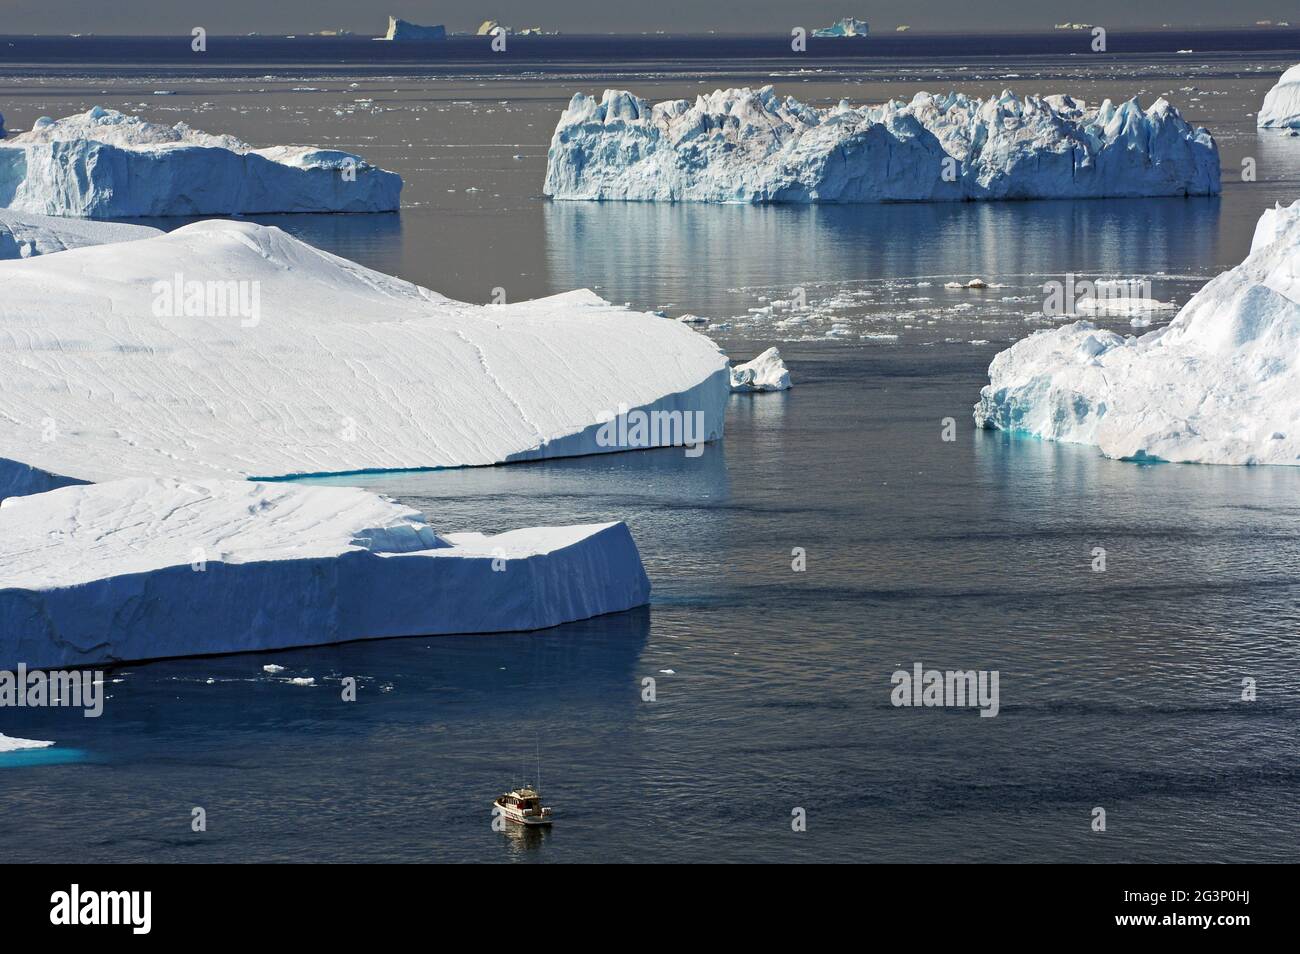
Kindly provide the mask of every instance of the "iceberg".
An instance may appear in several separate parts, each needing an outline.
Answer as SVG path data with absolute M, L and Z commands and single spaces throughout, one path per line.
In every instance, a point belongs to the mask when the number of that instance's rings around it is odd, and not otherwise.
M 1284 71 L 1277 84 L 1267 92 L 1262 106 L 1257 115 L 1257 127 L 1262 128 L 1300 128 L 1300 63 Z
M 1095 109 L 1067 96 L 1017 97 L 1009 91 L 984 101 L 953 92 L 942 97 L 920 92 L 908 104 L 897 100 L 875 107 L 836 106 L 819 110 L 765 88 L 729 90 L 652 105 L 626 91 L 606 90 L 601 100 L 576 93 L 559 119 L 550 145 L 544 193 L 556 199 L 585 200 L 607 199 L 752 203 L 825 203 L 1211 195 L 1220 192 L 1219 148 L 1207 130 L 1190 127 L 1163 97 L 1144 110 L 1135 99 L 1117 105 L 1106 99 Z
M 869 33 L 869 25 L 867 21 L 850 17 L 840 19 L 829 27 L 814 30 L 812 35 L 817 38 L 866 37 Z
M 0 259 L 25 258 L 93 245 L 131 241 L 162 234 L 161 230 L 146 226 L 112 222 L 100 222 L 12 212 L 0 208 Z
M 268 650 L 383 637 L 534 630 L 646 604 L 650 588 L 635 544 L 624 523 L 515 530 L 497 534 L 435 532 L 420 512 L 361 489 L 277 483 L 133 478 L 15 498 L 0 503 L 0 669 L 81 667 L 164 657 Z
M 729 384 L 727 358 L 712 341 L 681 323 L 616 307 L 585 290 L 519 303 L 480 306 L 464 303 L 316 249 L 276 228 L 228 220 L 204 220 L 152 238 L 0 263 L 0 496 L 39 492 L 71 483 L 162 475 L 189 478 L 248 479 L 467 466 L 674 445 L 686 429 L 658 428 L 647 444 L 610 441 L 608 423 L 627 410 L 686 423 L 698 443 L 721 438 Z
M 1096 447 L 1105 455 L 1117 459 L 1226 464 L 1300 465 L 1300 338 L 1300 203 L 1267 210 L 1258 222 L 1248 258 L 1209 282 L 1181 309 L 1169 325 L 1139 337 L 1122 336 L 1085 321 L 1035 333 L 994 357 L 974 415 L 978 425 Z
M 23 750 L 44 748 L 54 745 L 53 741 L 32 740 L 10 737 L 0 733 L 0 753 L 4 753 Z
M 785 390 L 791 388 L 791 378 L 778 349 L 772 346 L 751 361 L 733 366 L 730 372 L 731 391 L 736 392 L 752 392 Z
M 442 25 L 424 26 L 397 18 L 390 15 L 386 35 L 380 39 L 390 41 L 438 41 L 445 40 L 447 36 L 446 28 Z
M 402 181 L 399 175 L 381 169 L 348 152 L 311 147 L 278 146 L 256 149 L 233 136 L 202 133 L 181 122 L 171 127 L 96 106 L 85 113 L 56 120 L 42 116 L 30 130 L 0 141 L 0 208 L 38 214 L 94 218 L 312 212 L 384 212 L 398 209 Z

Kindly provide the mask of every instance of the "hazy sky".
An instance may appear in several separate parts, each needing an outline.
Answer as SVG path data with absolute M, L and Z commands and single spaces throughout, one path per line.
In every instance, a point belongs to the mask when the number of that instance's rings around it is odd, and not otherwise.
M 383 0 L 378 6 L 349 0 L 0 0 L 0 33 L 187 33 L 194 26 L 204 26 L 211 34 L 304 33 L 324 29 L 345 29 L 364 34 L 383 34 L 389 13 L 420 23 L 446 25 L 453 31 L 470 31 L 489 16 L 514 27 L 537 26 L 571 32 L 708 31 L 751 33 L 825 24 L 848 14 L 866 19 L 879 31 L 891 31 L 900 23 L 941 30 L 1036 29 L 1067 20 L 1114 27 L 1169 24 L 1181 26 L 1247 25 L 1261 19 L 1291 19 L 1300 26 L 1300 8 L 1291 0 L 944 0 L 911 0 L 901 3 L 872 3 L 847 0 L 548 0 Z

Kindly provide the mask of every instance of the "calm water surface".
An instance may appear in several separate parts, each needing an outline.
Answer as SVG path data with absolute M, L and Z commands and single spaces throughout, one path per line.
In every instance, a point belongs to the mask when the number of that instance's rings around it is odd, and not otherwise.
M 1224 153 L 1226 191 L 1220 200 L 789 209 L 547 204 L 538 196 L 553 117 L 575 88 L 598 92 L 609 79 L 656 99 L 719 86 L 714 66 L 680 64 L 635 77 L 610 64 L 582 64 L 567 78 L 267 70 L 270 77 L 112 76 L 87 68 L 16 77 L 3 111 L 12 127 L 100 102 L 263 142 L 286 139 L 352 146 L 408 178 L 400 216 L 265 218 L 315 243 L 460 298 L 483 301 L 498 284 L 516 299 L 588 285 L 615 301 L 710 317 L 712 334 L 738 359 L 778 342 L 797 382 L 790 393 L 731 398 L 725 439 L 696 460 L 668 450 L 483 469 L 369 477 L 366 485 L 420 508 L 444 531 L 624 519 L 633 529 L 655 589 L 650 608 L 531 634 L 403 639 L 261 655 L 161 662 L 113 671 L 101 720 L 61 711 L 4 711 L 0 732 L 58 742 L 48 755 L 0 756 L 0 828 L 14 860 L 454 860 L 1284 861 L 1296 858 L 1300 784 L 1300 471 L 1114 463 L 1086 449 L 974 431 L 969 415 L 993 353 L 1039 326 L 1042 282 L 1067 274 L 1151 279 L 1157 298 L 1182 303 L 1204 280 L 1243 257 L 1260 209 L 1300 195 L 1300 140 L 1256 134 L 1250 112 L 1291 55 L 1136 58 L 1103 68 L 1043 59 L 853 65 L 806 81 L 765 63 L 727 66 L 727 82 L 774 83 L 815 102 L 909 96 L 918 89 L 1066 91 L 1086 97 L 1164 94 L 1217 135 Z M 932 668 L 999 670 L 1001 714 L 891 707 L 890 673 L 919 661 Z M 560 819 L 551 833 L 499 834 L 490 829 L 490 798 L 534 770 L 539 753 L 543 785 Z M 784 327 L 760 309 L 799 284 L 820 315 L 809 327 Z M 980 293 L 946 291 L 944 281 L 980 276 L 997 286 Z M 1258 159 L 1259 182 L 1232 179 L 1245 156 Z M 357 677 L 359 701 L 341 704 L 338 679 Z M 190 832 L 192 807 L 207 809 L 208 832 Z M 1089 830 L 1093 807 L 1107 809 L 1107 833 Z M 808 831 L 791 832 L 791 809 L 806 808 Z M 1092 572 L 1092 549 L 1106 548 L 1107 572 Z M 1241 701 L 1242 679 L 1258 681 L 1258 700 Z M 945 417 L 959 422 L 955 442 L 940 439 Z M 807 570 L 791 570 L 793 548 L 806 551 Z M 643 679 L 656 680 L 656 701 L 642 701 Z

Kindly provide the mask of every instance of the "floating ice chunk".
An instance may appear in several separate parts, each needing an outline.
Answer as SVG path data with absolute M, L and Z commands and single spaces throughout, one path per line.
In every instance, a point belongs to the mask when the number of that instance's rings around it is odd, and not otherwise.
M 275 674 L 284 671 L 285 667 L 277 664 L 267 664 L 262 667 L 263 671 L 269 674 Z
M 1094 445 L 1111 458 L 1230 464 L 1300 464 L 1300 341 L 1300 202 L 1266 211 L 1258 223 L 1250 254 L 1242 263 L 1211 280 L 1179 312 L 1170 324 L 1140 337 L 1122 337 L 1084 321 L 1031 335 L 994 357 L 974 415 L 978 424 L 1062 441 Z
M 378 637 L 531 630 L 643 605 L 650 588 L 635 545 L 624 523 L 517 530 L 499 534 L 437 534 L 418 511 L 356 488 L 236 481 L 189 482 L 138 477 L 9 499 L 0 504 L 0 669 L 12 669 L 20 662 L 49 669 L 161 657 L 280 649 Z
M 56 744 L 52 741 L 43 741 L 9 737 L 0 732 L 0 753 L 49 747 Z
M 586 290 L 528 302 L 483 306 L 464 304 L 313 248 L 277 229 L 244 222 L 210 220 L 137 242 L 86 248 L 0 264 L 0 498 L 75 482 L 167 474 L 182 477 L 259 478 L 490 464 L 629 449 L 602 443 L 601 428 L 625 406 L 631 411 L 668 412 L 690 425 L 691 443 L 721 438 L 729 384 L 727 360 L 711 340 L 682 324 L 615 308 Z
M 814 30 L 812 36 L 819 38 L 864 37 L 869 36 L 869 25 L 867 21 L 850 17 L 846 17 L 838 20 L 829 27 Z
M 1017 97 L 1009 91 L 984 101 L 956 93 L 939 96 L 919 92 L 910 102 L 893 101 L 876 107 L 840 105 L 819 110 L 767 87 L 720 90 L 696 98 L 651 104 L 625 91 L 607 90 L 599 101 L 577 92 L 559 119 L 550 147 L 544 193 L 555 198 L 732 202 L 844 203 L 890 201 L 1208 195 L 1220 192 L 1219 150 L 1207 130 L 1190 127 L 1167 101 L 1160 98 L 1144 111 L 1135 99 L 1116 105 L 1107 100 L 1094 109 L 1068 96 Z
M 93 218 L 298 212 L 378 212 L 398 209 L 402 178 L 347 152 L 303 146 L 275 146 L 257 149 L 230 135 L 208 135 L 179 122 L 171 127 L 96 106 L 85 113 L 56 120 L 42 116 L 29 131 L 0 141 L 0 206 L 23 212 Z
M 788 389 L 792 386 L 790 376 L 777 347 L 771 347 L 749 362 L 736 365 L 731 368 L 731 391 L 738 392 L 776 391 Z
M 315 677 L 293 677 L 287 679 L 286 682 L 291 685 L 300 686 L 315 686 L 316 682 Z
M 1284 71 L 1277 84 L 1267 92 L 1262 106 L 1257 115 L 1257 126 L 1261 128 L 1300 128 L 1300 63 Z
M 25 258 L 92 245 L 131 241 L 163 234 L 160 230 L 147 226 L 108 222 L 96 222 L 17 212 L 0 209 L 0 259 Z

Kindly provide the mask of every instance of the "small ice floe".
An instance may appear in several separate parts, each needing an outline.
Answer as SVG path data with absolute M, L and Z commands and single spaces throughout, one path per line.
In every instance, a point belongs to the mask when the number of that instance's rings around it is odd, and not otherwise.
M 290 685 L 301 686 L 316 686 L 316 681 L 314 677 L 291 677 L 285 681 Z
M 708 318 L 689 313 L 678 316 L 677 321 L 686 324 L 707 324 L 710 320 Z
M 785 390 L 791 387 L 790 376 L 777 347 L 771 347 L 749 362 L 733 366 L 730 370 L 732 392 L 760 392 Z
M 990 287 L 988 282 L 978 277 L 976 277 L 965 283 L 958 281 L 951 281 L 944 284 L 944 288 L 957 290 L 964 289 L 984 289 Z
M 1144 327 L 1150 324 L 1152 313 L 1177 311 L 1178 306 L 1172 302 L 1165 302 L 1143 297 L 1121 297 L 1104 296 L 1100 297 L 1086 297 L 1076 303 L 1077 314 L 1087 317 L 1100 317 L 1135 318 L 1145 322 L 1134 327 Z
M 275 664 L 267 664 L 262 667 L 263 671 L 269 674 L 275 674 L 284 671 L 285 667 Z
M 0 732 L 0 753 L 23 750 L 45 748 L 54 745 L 53 741 L 32 740 L 9 737 Z
M 659 672 L 662 674 L 675 675 L 675 670 L 671 669 L 661 669 Z

